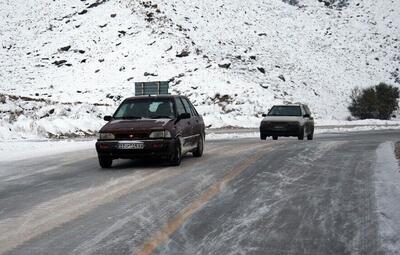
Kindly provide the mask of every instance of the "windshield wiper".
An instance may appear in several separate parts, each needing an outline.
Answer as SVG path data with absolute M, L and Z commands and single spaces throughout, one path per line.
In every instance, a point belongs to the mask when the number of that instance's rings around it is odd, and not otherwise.
M 142 117 L 136 116 L 124 116 L 120 118 L 124 119 L 142 119 Z
M 149 117 L 153 119 L 157 119 L 166 118 L 171 119 L 171 116 L 162 115 L 158 115 L 156 116 L 151 116 Z

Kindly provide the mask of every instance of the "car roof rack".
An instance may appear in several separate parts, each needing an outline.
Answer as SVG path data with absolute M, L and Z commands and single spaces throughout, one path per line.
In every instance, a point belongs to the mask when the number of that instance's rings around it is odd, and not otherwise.
M 169 81 L 153 81 L 149 82 L 135 82 L 135 96 L 152 95 L 169 95 L 168 91 L 169 89 Z

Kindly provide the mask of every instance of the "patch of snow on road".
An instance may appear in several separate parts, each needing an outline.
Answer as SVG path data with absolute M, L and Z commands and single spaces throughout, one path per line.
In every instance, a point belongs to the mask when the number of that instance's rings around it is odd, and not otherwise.
M 400 202 L 400 173 L 399 165 L 394 155 L 394 147 L 392 143 L 388 142 L 379 146 L 377 153 L 377 163 L 375 171 L 375 183 L 377 202 L 377 209 L 379 225 L 379 232 L 382 244 L 382 248 L 385 250 L 385 254 L 400 254 Z
M 39 141 L 0 141 L 0 161 L 12 161 L 52 155 L 74 151 L 80 150 L 91 149 L 95 150 L 95 141 L 91 140 L 82 141 L 66 140 L 57 141 L 45 140 Z

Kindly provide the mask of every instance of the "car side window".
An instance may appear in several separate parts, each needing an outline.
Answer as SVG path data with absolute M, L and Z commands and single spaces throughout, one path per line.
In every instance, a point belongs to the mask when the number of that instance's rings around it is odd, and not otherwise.
M 308 114 L 307 109 L 306 111 L 306 107 L 304 104 L 302 107 L 303 116 L 304 114 Z
M 183 97 L 184 104 L 186 101 L 185 107 L 187 104 L 192 114 L 192 116 L 198 116 L 198 114 L 194 107 L 188 99 L 184 98 Z
M 182 100 L 187 113 L 190 113 L 191 115 L 192 117 L 193 115 L 191 108 L 189 104 L 185 98 L 181 98 Z
M 304 105 L 304 108 L 307 115 L 308 113 L 311 117 L 311 114 L 310 110 L 307 105 Z
M 125 115 L 133 106 L 133 104 L 129 104 L 125 103 L 121 105 L 119 109 L 118 108 L 115 114 L 114 113 L 114 118 L 119 118 Z
M 188 99 L 187 101 L 189 104 L 192 112 L 194 116 L 199 116 L 198 112 L 197 111 L 193 105 Z
M 186 113 L 185 108 L 180 98 L 175 98 L 176 106 L 177 114 L 179 115 L 183 113 Z

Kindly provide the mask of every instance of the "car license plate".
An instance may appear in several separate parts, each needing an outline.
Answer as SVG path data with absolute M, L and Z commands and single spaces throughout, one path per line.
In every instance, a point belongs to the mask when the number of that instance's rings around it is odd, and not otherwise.
M 142 143 L 119 143 L 118 145 L 118 149 L 126 150 L 130 149 L 137 150 L 142 149 L 144 148 L 144 144 Z
M 278 129 L 284 129 L 286 127 L 282 126 L 276 126 L 273 128 Z

